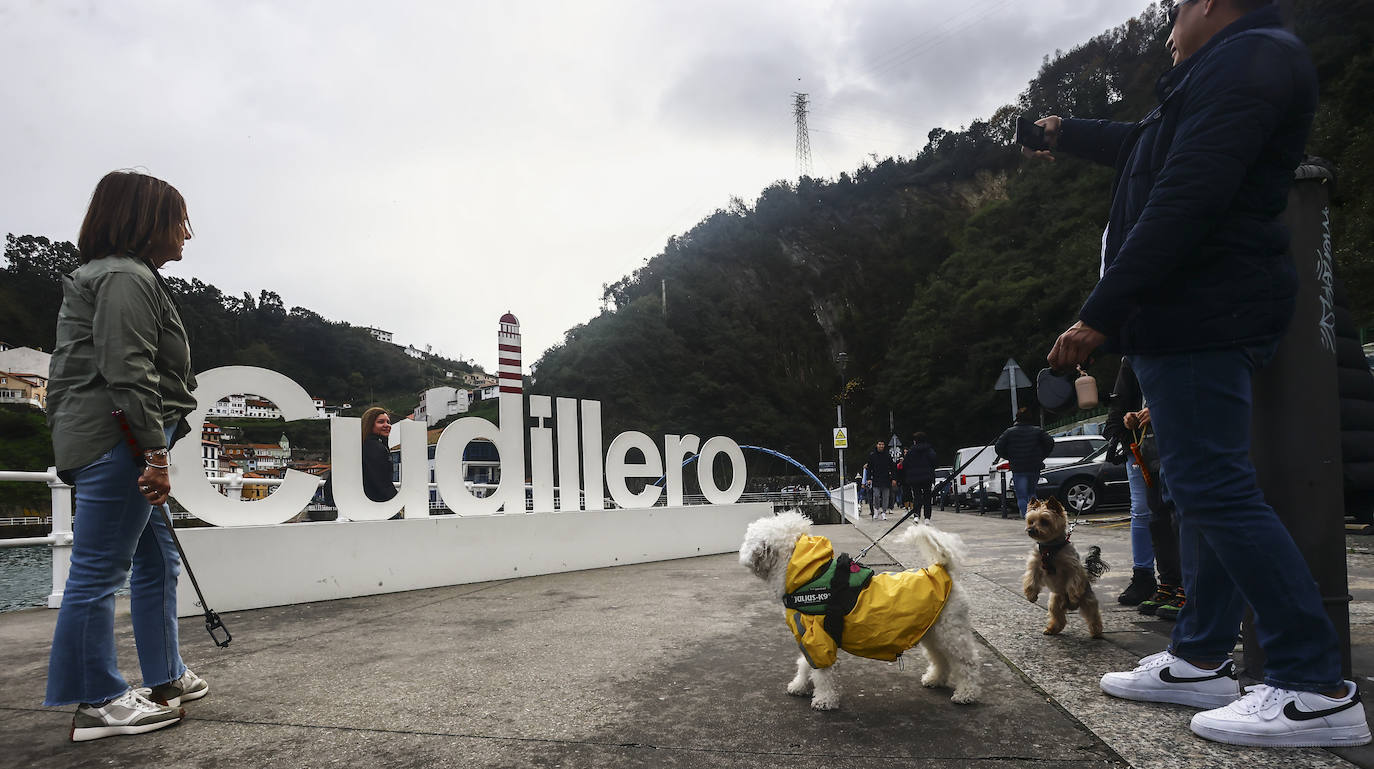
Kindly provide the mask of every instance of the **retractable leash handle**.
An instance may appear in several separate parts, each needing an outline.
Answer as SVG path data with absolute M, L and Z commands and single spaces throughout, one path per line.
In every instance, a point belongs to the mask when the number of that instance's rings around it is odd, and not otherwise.
M 232 639 L 232 635 L 224 625 L 218 614 L 208 607 L 193 571 L 175 531 L 168 506 L 164 503 L 158 506 L 183 565 L 199 600 L 197 605 L 203 608 L 207 631 L 216 645 L 222 648 L 227 647 Z M 144 457 L 131 427 L 123 410 L 114 410 L 112 414 L 119 426 L 136 460 L 143 461 Z M 217 632 L 223 632 L 223 641 L 218 637 Z

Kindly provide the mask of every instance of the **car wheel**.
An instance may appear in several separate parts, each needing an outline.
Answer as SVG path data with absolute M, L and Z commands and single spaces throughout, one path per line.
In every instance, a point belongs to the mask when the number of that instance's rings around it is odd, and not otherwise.
M 1090 478 L 1076 478 L 1069 481 L 1062 486 L 1059 496 L 1066 508 L 1066 512 L 1079 515 L 1091 514 L 1095 511 L 1099 503 L 1100 495 L 1095 483 Z

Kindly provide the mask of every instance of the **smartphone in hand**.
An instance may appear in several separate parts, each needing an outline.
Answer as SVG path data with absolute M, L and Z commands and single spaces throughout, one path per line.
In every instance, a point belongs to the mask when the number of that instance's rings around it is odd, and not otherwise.
M 1015 142 L 1029 149 L 1038 151 L 1051 149 L 1046 137 L 1046 131 L 1044 127 L 1019 114 L 1016 119 Z

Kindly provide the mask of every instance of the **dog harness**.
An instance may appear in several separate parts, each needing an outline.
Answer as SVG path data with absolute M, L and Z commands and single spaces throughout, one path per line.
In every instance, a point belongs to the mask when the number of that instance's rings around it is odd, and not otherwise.
M 1054 558 L 1061 550 L 1069 544 L 1069 538 L 1067 535 L 1062 538 L 1048 543 L 1039 543 L 1038 545 L 1042 568 L 1049 574 L 1055 574 Z
M 784 600 L 786 621 L 808 663 L 816 669 L 833 666 L 839 648 L 857 656 L 892 661 L 916 644 L 940 616 L 953 584 L 945 568 L 936 565 L 917 571 L 877 573 L 851 560 L 846 553 L 835 558 L 830 540 L 820 536 L 800 536 L 787 566 Z

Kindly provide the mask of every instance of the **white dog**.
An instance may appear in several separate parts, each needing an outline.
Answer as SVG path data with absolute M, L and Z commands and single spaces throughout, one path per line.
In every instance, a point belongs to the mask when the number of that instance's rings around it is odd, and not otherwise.
M 784 604 L 788 625 L 802 648 L 787 692 L 800 697 L 812 692 L 812 708 L 832 711 L 840 706 L 840 689 L 833 670 L 837 646 L 854 655 L 890 661 L 918 642 L 929 663 L 921 682 L 926 687 L 951 687 L 955 703 L 974 703 L 980 696 L 978 644 L 969 620 L 969 605 L 956 579 L 965 549 L 960 537 L 925 526 L 910 526 L 896 541 L 917 546 L 928 569 L 878 574 L 850 563 L 847 554 L 834 559 L 828 538 L 808 535 L 812 523 L 798 512 L 787 512 L 750 523 L 740 553 L 740 563 L 768 584 L 774 597 Z

